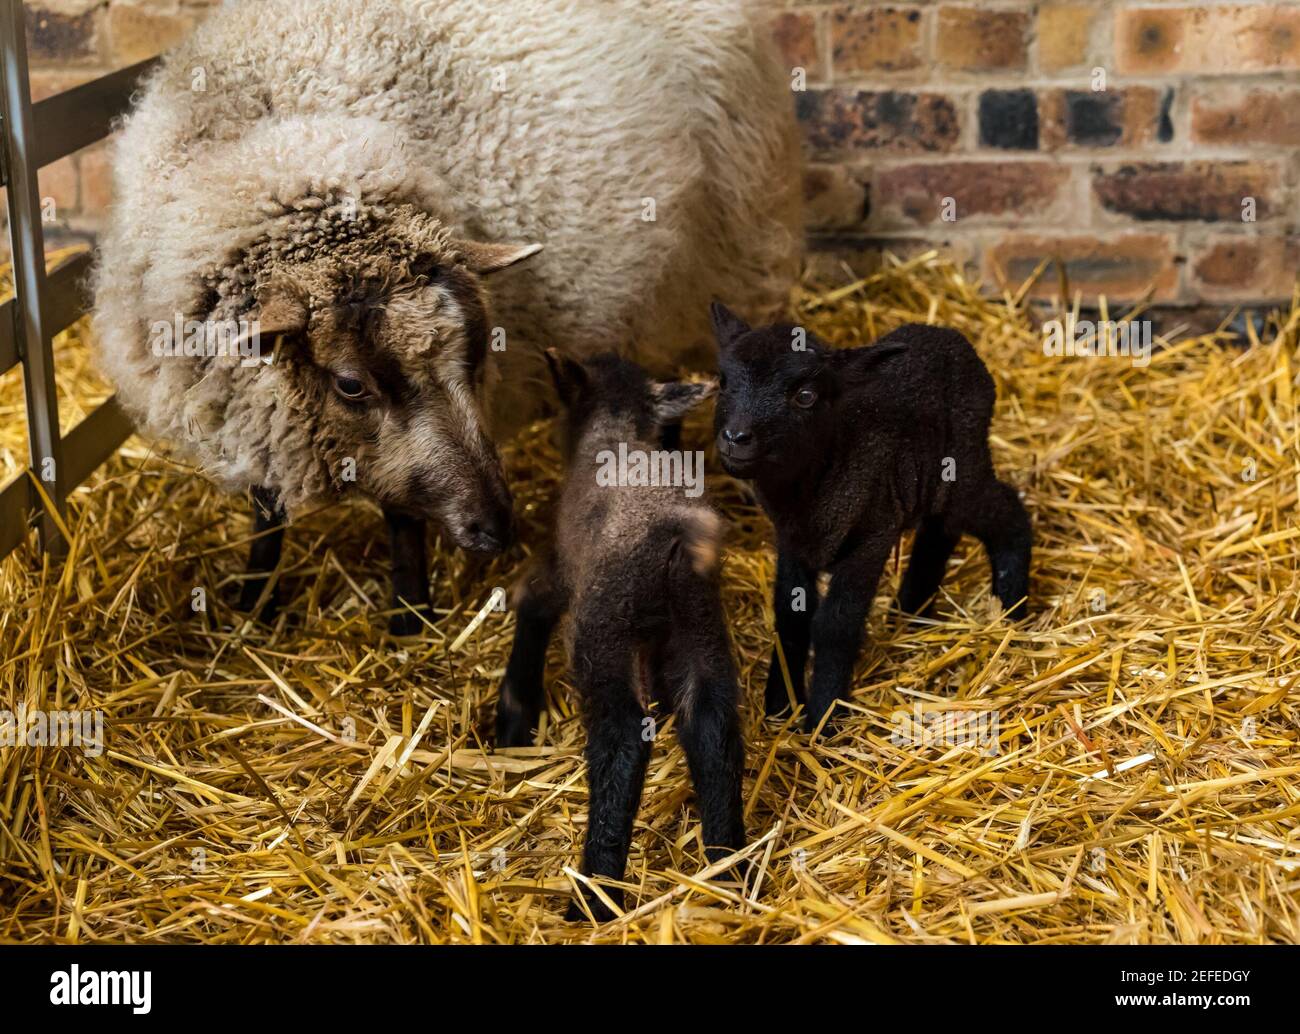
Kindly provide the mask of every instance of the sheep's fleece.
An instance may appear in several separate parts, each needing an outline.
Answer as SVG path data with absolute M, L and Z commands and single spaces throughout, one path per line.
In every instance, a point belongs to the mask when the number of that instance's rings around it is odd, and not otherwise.
M 115 205 L 101 243 L 96 305 L 103 364 L 139 429 L 177 443 L 207 474 L 234 491 L 258 484 L 293 485 L 309 440 L 281 402 L 281 369 L 158 358 L 148 340 L 154 321 L 255 316 L 259 256 L 309 258 L 332 245 L 312 214 L 345 197 L 363 214 L 409 204 L 434 216 L 458 238 L 543 244 L 539 255 L 486 281 L 494 325 L 505 329 L 505 350 L 487 353 L 492 424 L 507 433 L 544 408 L 540 348 L 554 345 L 578 356 L 617 346 L 657 370 L 709 363 L 708 302 L 717 296 L 761 321 L 784 302 L 800 261 L 798 149 L 789 76 L 772 51 L 758 14 L 745 0 L 253 0 L 220 8 L 150 76 L 114 147 Z M 327 489 L 298 482 L 286 499 L 296 509 Z

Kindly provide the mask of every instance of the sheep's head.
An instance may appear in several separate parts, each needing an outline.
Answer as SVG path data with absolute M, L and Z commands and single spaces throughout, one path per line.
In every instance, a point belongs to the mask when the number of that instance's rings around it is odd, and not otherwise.
M 389 509 L 438 520 L 458 547 L 495 553 L 508 543 L 511 532 L 511 502 L 495 448 L 484 432 L 481 411 L 484 361 L 490 328 L 482 277 L 513 264 L 540 250 L 538 245 L 488 244 L 455 239 L 428 215 L 401 209 L 389 217 L 312 247 L 282 247 L 257 266 L 256 315 L 264 350 L 275 340 L 275 365 L 287 382 L 284 400 L 293 410 L 293 421 L 307 424 L 318 478 L 340 496 L 358 490 Z

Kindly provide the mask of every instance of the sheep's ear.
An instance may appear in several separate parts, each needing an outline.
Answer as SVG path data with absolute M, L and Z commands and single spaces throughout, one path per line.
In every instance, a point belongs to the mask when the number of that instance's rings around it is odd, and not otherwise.
M 542 250 L 543 244 L 508 243 L 502 244 L 461 240 L 455 240 L 451 244 L 460 259 L 471 272 L 480 275 L 486 275 L 506 268 L 526 259 Z
M 547 348 L 544 354 L 552 379 L 561 400 L 566 406 L 572 406 L 582 394 L 588 383 L 587 372 L 580 363 L 552 348 Z
M 654 382 L 651 387 L 651 392 L 657 421 L 662 424 L 669 424 L 677 422 L 696 406 L 714 394 L 717 388 L 716 379 L 699 382 Z
M 710 307 L 711 322 L 719 348 L 725 351 L 736 339 L 752 330 L 749 325 L 719 301 L 714 300 Z

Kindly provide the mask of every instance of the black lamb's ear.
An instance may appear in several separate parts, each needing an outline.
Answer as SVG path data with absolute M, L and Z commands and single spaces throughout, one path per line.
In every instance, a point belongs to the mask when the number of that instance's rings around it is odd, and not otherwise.
M 552 348 L 547 348 L 544 352 L 549 371 L 561 401 L 567 406 L 572 406 L 582 394 L 588 383 L 587 373 L 582 364 Z
M 711 321 L 717 343 L 720 349 L 725 350 L 737 339 L 751 330 L 750 326 L 718 300 L 711 302 L 710 311 Z
M 873 365 L 887 360 L 908 350 L 908 344 L 904 341 L 891 341 L 886 338 L 881 340 L 865 349 L 865 355 Z M 852 354 L 847 352 L 843 354 Z
M 699 382 L 654 382 L 650 388 L 657 422 L 663 425 L 675 423 L 687 414 L 690 410 L 714 394 L 717 388 L 717 382 L 713 379 Z

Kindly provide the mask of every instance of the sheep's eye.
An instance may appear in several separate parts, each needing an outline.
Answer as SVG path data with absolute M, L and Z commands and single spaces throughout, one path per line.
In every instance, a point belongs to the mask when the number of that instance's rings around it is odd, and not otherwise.
M 366 397 L 367 391 L 365 384 L 357 379 L 344 376 L 336 376 L 334 382 L 335 390 L 344 398 L 350 401 L 358 401 Z
M 818 396 L 815 390 L 809 387 L 804 387 L 795 393 L 793 400 L 794 404 L 800 408 L 807 409 L 812 407 L 817 402 Z

